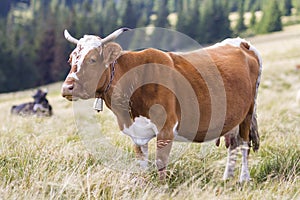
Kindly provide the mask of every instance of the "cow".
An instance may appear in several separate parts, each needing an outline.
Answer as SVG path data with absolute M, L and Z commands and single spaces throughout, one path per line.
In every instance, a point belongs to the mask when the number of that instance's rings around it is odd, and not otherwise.
M 106 105 L 115 114 L 120 130 L 133 139 L 136 156 L 140 161 L 141 166 L 147 167 L 148 151 L 148 142 L 156 136 L 156 165 L 160 179 L 166 178 L 166 170 L 173 141 L 177 138 L 198 143 L 220 138 L 222 135 L 231 138 L 233 142 L 229 143 L 228 160 L 223 178 L 227 179 L 233 176 L 233 169 L 237 147 L 241 146 L 242 156 L 242 167 L 239 182 L 249 181 L 248 156 L 250 141 L 257 149 L 259 140 L 256 121 L 256 102 L 262 67 L 262 59 L 258 50 L 246 40 L 239 38 L 229 38 L 212 46 L 189 52 L 167 52 L 152 48 L 145 49 L 138 51 L 124 51 L 120 45 L 113 41 L 129 28 L 120 28 L 104 38 L 93 35 L 86 35 L 79 40 L 70 35 L 68 31 L 64 31 L 65 38 L 77 46 L 70 55 L 69 61 L 71 68 L 62 86 L 61 92 L 63 97 L 71 101 L 82 99 L 98 98 L 103 99 Z
M 19 105 L 16 105 L 12 106 L 11 110 L 11 114 L 14 114 L 24 116 L 30 115 L 43 116 L 51 116 L 52 114 L 52 107 L 49 103 L 46 97 L 46 96 L 48 92 L 47 91 L 43 91 L 40 89 L 38 89 L 36 93 L 32 96 L 34 100 L 33 102 L 24 103 Z

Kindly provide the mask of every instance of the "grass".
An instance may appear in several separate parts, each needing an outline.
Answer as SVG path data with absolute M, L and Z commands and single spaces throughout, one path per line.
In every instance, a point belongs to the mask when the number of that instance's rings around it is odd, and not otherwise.
M 285 31 L 248 39 L 262 52 L 264 61 L 263 76 L 258 98 L 258 115 L 261 138 L 261 147 L 258 153 L 251 152 L 249 161 L 252 179 L 250 183 L 241 185 L 237 183 L 240 167 L 238 162 L 235 179 L 225 182 L 221 180 L 226 160 L 226 150 L 223 143 L 218 149 L 212 142 L 204 145 L 196 144 L 178 144 L 177 152 L 183 146 L 183 150 L 179 155 L 180 159 L 174 159 L 168 168 L 168 179 L 163 182 L 159 181 L 156 172 L 155 167 L 151 166 L 148 171 L 138 171 L 131 173 L 127 170 L 121 170 L 121 166 L 129 168 L 134 161 L 130 138 L 120 134 L 114 116 L 107 109 L 92 119 L 100 123 L 99 131 L 108 138 L 109 143 L 115 145 L 132 160 L 124 165 L 117 160 L 125 159 L 112 154 L 105 160 L 101 160 L 98 154 L 94 154 L 92 150 L 97 147 L 102 150 L 99 154 L 105 154 L 106 144 L 98 144 L 94 135 L 89 135 L 90 131 L 83 132 L 85 124 L 73 108 L 71 103 L 63 99 L 59 94 L 61 83 L 47 86 L 49 90 L 49 101 L 53 106 L 54 116 L 49 118 L 26 117 L 11 116 L 9 112 L 12 105 L 30 101 L 34 90 L 25 91 L 14 93 L 0 94 L 0 192 L 0 199 L 300 199 L 300 193 L 300 144 L 300 105 L 296 103 L 296 94 L 300 87 L 300 72 L 295 69 L 296 64 L 300 64 L 300 26 L 285 27 Z M 154 161 L 155 141 L 152 141 L 150 147 L 150 159 Z M 87 144 L 83 137 L 90 137 L 95 140 Z

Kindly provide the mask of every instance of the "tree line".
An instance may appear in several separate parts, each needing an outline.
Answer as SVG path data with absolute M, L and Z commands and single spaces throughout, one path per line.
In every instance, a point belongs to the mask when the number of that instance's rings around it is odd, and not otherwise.
M 96 34 L 103 37 L 120 27 L 126 27 L 133 28 L 153 25 L 158 27 L 171 28 L 186 34 L 202 44 L 212 43 L 228 37 L 239 35 L 251 30 L 252 33 L 266 33 L 282 29 L 281 15 L 291 15 L 299 10 L 300 4 L 297 0 L 202 0 L 155 0 L 151 1 L 139 0 L 1 0 L 0 13 L 0 92 L 14 91 L 46 84 L 62 80 L 68 71 L 68 56 L 74 46 L 65 41 L 62 31 L 67 28 L 74 36 L 79 38 L 86 34 Z M 237 11 L 239 16 L 234 27 L 229 18 L 229 14 Z M 246 25 L 244 17 L 245 12 L 251 12 L 252 16 L 249 24 Z M 263 15 L 259 20 L 255 14 L 261 10 Z

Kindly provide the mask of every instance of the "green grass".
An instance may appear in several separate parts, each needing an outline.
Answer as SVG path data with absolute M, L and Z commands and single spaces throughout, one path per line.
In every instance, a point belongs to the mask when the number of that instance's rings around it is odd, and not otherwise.
M 238 184 L 238 178 L 240 167 L 240 160 L 238 160 L 235 179 L 225 182 L 221 180 L 225 166 L 227 152 L 223 143 L 221 147 L 215 147 L 213 143 L 206 144 L 208 151 L 203 151 L 204 146 L 199 144 L 183 144 L 184 150 L 180 155 L 180 159 L 173 160 L 168 167 L 168 178 L 163 182 L 158 180 L 156 169 L 152 166 L 146 171 L 131 173 L 118 169 L 112 162 L 110 166 L 89 148 L 80 129 L 75 123 L 78 119 L 73 110 L 72 104 L 58 95 L 61 83 L 47 86 L 49 90 L 49 101 L 53 106 L 54 116 L 49 118 L 25 117 L 11 116 L 9 112 L 12 105 L 30 101 L 34 90 L 25 91 L 14 93 L 0 94 L 0 190 L 0 199 L 223 199 L 300 199 L 300 175 L 300 105 L 296 103 L 296 94 L 300 87 L 300 72 L 295 70 L 296 64 L 300 64 L 300 26 L 287 27 L 285 31 L 248 39 L 262 52 L 264 63 L 263 76 L 258 98 L 258 116 L 261 139 L 261 147 L 258 153 L 251 152 L 249 162 L 252 181 L 246 184 Z M 102 113 L 96 114 L 96 118 L 101 125 L 100 130 L 109 140 L 113 144 L 130 156 L 134 156 L 130 139 L 124 135 L 120 134 L 114 117 L 111 112 L 107 109 Z M 155 141 L 151 141 L 150 148 L 150 158 L 154 162 L 155 152 Z M 107 150 L 105 145 L 99 145 L 99 149 Z

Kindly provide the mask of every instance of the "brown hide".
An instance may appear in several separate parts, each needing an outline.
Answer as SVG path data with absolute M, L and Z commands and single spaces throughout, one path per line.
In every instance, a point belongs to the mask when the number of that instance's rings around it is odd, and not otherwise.
M 107 106 L 113 110 L 117 117 L 121 131 L 124 127 L 124 123 L 127 127 L 133 122 L 128 116 L 128 111 L 132 118 L 142 115 L 151 119 L 162 133 L 159 137 L 167 139 L 173 139 L 173 134 L 172 130 L 177 121 L 179 122 L 178 130 L 180 135 L 191 140 L 199 142 L 209 139 L 217 138 L 224 134 L 243 122 L 245 118 L 252 116 L 256 85 L 259 69 L 258 59 L 253 52 L 248 50 L 249 45 L 245 43 L 241 43 L 241 48 L 235 47 L 229 45 L 214 47 L 187 53 L 167 53 L 154 49 L 148 49 L 137 52 L 124 52 L 117 60 L 115 76 L 110 90 L 101 96 L 105 101 Z M 189 95 L 182 91 L 173 91 L 159 84 L 147 84 L 135 90 L 132 94 L 130 93 L 128 101 L 120 103 L 124 96 L 115 91 L 127 90 L 132 86 L 131 80 L 137 77 L 137 82 L 146 80 L 157 79 L 161 82 L 168 80 L 167 84 L 175 88 L 181 86 L 175 73 L 171 73 L 167 78 L 163 72 L 164 69 L 171 72 L 175 71 L 180 73 L 190 84 L 196 94 L 200 115 L 200 120 L 195 120 L 194 118 L 197 108 L 189 106 L 190 99 L 187 99 L 183 106 L 178 102 L 177 95 Z M 220 124 L 222 116 L 212 119 L 211 95 L 217 95 L 214 97 L 218 98 L 218 92 L 223 90 L 225 91 L 225 102 L 220 95 L 220 102 L 214 104 L 225 110 L 225 116 L 224 123 Z M 214 94 L 210 94 L 209 88 L 206 79 L 214 80 L 217 75 L 215 71 L 216 69 L 221 76 L 222 82 L 220 88 L 224 84 L 224 88 L 213 90 Z M 148 65 L 136 73 L 121 86 L 117 86 L 123 75 L 126 75 L 130 70 L 146 64 Z M 154 114 L 155 118 L 150 116 L 149 111 L 154 104 L 160 104 L 165 110 L 159 110 Z M 245 131 L 239 134 L 246 140 L 249 140 L 249 128 L 245 127 Z M 213 135 L 207 137 L 207 132 L 211 122 L 213 126 L 209 134 Z M 112 105 L 114 97 L 121 100 L 116 105 Z M 183 108 L 188 114 L 183 118 L 181 114 Z M 167 113 L 165 119 L 159 119 L 163 112 Z M 197 132 L 193 133 L 189 132 L 195 127 L 195 123 L 197 127 Z M 221 133 L 213 133 L 213 130 L 221 130 Z M 98 88 L 103 88 L 103 85 L 99 85 Z M 182 120 L 188 121 L 183 124 Z M 245 124 L 249 126 L 250 122 Z

